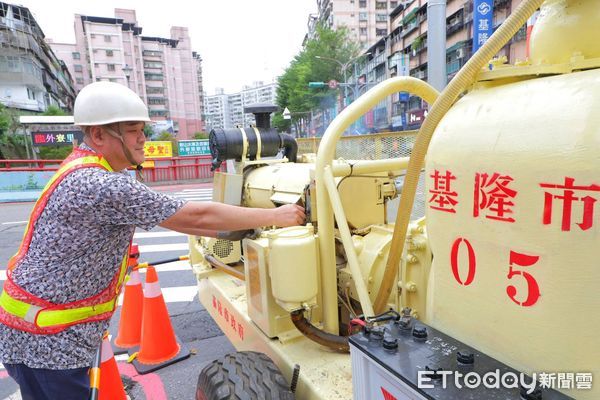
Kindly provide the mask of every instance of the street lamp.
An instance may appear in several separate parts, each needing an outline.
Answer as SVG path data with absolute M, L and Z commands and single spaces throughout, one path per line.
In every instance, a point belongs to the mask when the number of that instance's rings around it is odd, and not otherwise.
M 344 63 L 336 59 L 324 56 L 320 56 L 318 55 L 314 57 L 318 59 L 332 61 L 337 63 L 340 67 L 344 77 L 344 104 L 348 96 L 347 89 L 348 89 L 347 72 L 347 68 L 356 61 L 361 58 L 369 55 L 372 53 L 368 52 L 357 56 Z M 356 96 L 356 92 L 354 95 Z
M 122 67 L 123 74 L 124 73 L 126 78 L 127 86 L 127 87 L 131 86 L 129 84 L 130 75 L 131 77 L 132 68 L 127 65 L 126 63 L 124 67 Z

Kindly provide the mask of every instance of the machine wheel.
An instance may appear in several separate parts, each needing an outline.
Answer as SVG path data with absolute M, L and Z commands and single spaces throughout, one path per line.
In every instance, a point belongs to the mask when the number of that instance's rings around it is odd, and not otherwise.
M 256 352 L 235 352 L 214 361 L 205 367 L 199 375 L 196 393 L 196 400 L 293 400 L 296 396 L 290 391 L 288 383 L 272 360 L 264 354 Z

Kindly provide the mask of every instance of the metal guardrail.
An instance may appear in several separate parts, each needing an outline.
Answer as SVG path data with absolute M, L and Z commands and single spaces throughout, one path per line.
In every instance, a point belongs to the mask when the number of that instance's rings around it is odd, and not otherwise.
M 335 158 L 343 158 L 349 160 L 358 160 L 365 159 L 374 160 L 390 158 L 406 157 L 410 155 L 418 130 L 389 132 L 365 135 L 347 136 L 341 137 L 336 147 Z M 315 153 L 317 152 L 321 137 L 314 137 L 310 138 L 300 138 L 296 139 L 298 143 L 298 154 Z
M 195 157 L 179 157 L 146 159 L 155 165 L 144 168 L 145 180 L 149 183 L 212 179 L 214 174 L 211 170 L 211 156 L 199 156 Z M 0 160 L 0 173 L 5 172 L 22 172 L 57 171 L 62 160 Z

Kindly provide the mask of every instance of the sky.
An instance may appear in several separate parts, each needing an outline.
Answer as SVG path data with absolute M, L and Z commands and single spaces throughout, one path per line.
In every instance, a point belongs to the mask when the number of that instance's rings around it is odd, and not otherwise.
M 28 7 L 47 38 L 62 43 L 75 43 L 74 32 L 74 14 L 114 18 L 114 8 L 136 9 L 138 25 L 143 28 L 142 35 L 170 38 L 170 26 L 188 26 L 193 50 L 198 52 L 202 58 L 204 90 L 210 95 L 215 93 L 215 88 L 224 88 L 226 93 L 233 93 L 241 90 L 243 85 L 251 85 L 255 81 L 271 82 L 284 71 L 294 56 L 300 51 L 303 38 L 307 32 L 308 14 L 317 12 L 317 0 L 171 0 L 158 2 L 154 0 L 9 0 L 7 2 Z

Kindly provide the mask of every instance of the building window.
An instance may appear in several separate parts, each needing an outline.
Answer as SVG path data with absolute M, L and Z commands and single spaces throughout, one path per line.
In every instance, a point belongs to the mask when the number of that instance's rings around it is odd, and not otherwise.
M 360 12 L 359 15 L 359 21 L 367 21 L 368 19 L 368 13 L 364 12 Z
M 361 27 L 360 30 L 360 35 L 367 35 L 367 28 L 365 27 Z
M 383 36 L 387 35 L 387 29 L 376 29 L 376 36 Z
M 157 74 L 145 73 L 144 75 L 146 80 L 159 81 L 163 81 L 164 77 L 162 74 Z
M 164 93 L 164 88 L 160 87 L 147 87 L 147 93 L 150 94 L 160 94 Z
M 104 35 L 104 41 L 107 42 L 111 42 L 112 39 L 110 35 Z
M 113 56 L 113 50 L 106 50 L 106 56 L 111 57 Z
M 162 98 L 148 98 L 148 104 L 151 105 L 162 105 L 166 104 L 166 99 Z
M 72 52 L 72 58 L 77 60 L 80 59 L 80 53 L 78 52 Z
M 32 89 L 28 88 L 27 87 L 27 91 L 28 99 L 31 100 L 35 100 L 35 93 Z
M 387 2 L 383 2 L 377 1 L 376 4 L 376 9 L 380 10 L 384 10 L 387 9 Z
M 107 64 L 107 67 L 108 71 L 115 71 L 115 65 L 113 64 Z
M 78 85 L 82 85 L 84 82 L 83 83 L 83 78 L 76 78 L 76 82 Z
M 77 72 L 82 72 L 82 65 L 76 64 L 74 66 L 74 71 Z
M 365 8 L 367 7 L 367 3 L 366 0 L 360 0 L 359 3 L 359 7 L 361 8 Z
M 395 8 L 397 7 L 398 3 L 397 1 L 392 1 L 394 0 L 390 1 L 390 8 L 394 9 Z
M 376 14 L 376 22 L 387 22 L 388 18 L 386 14 Z

